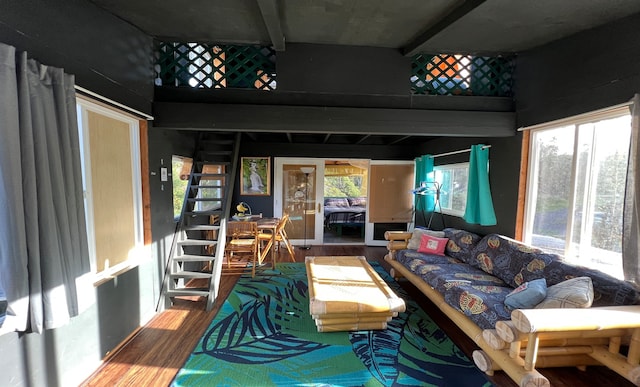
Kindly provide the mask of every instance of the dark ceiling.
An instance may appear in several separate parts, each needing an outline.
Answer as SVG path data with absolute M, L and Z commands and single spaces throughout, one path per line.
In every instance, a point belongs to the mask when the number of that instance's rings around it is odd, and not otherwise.
M 432 52 L 466 54 L 515 53 L 640 12 L 640 0 L 388 0 L 192 0 L 186 1 L 164 0 L 90 0 L 95 4 L 136 26 L 151 36 L 170 41 L 273 45 L 278 50 L 285 50 L 287 42 L 383 47 L 400 49 L 407 55 L 422 52 Z
M 588 29 L 640 12 L 640 1 L 635 0 L 299 0 L 91 0 L 91 2 L 137 27 L 149 35 L 160 40 L 186 42 L 271 45 L 279 51 L 286 50 L 287 43 L 304 43 L 395 48 L 408 56 L 422 52 L 495 55 L 521 52 Z M 404 136 L 311 135 L 282 134 L 284 140 L 289 142 L 386 144 L 412 141 Z M 254 142 L 260 140 L 260 133 L 247 137 Z

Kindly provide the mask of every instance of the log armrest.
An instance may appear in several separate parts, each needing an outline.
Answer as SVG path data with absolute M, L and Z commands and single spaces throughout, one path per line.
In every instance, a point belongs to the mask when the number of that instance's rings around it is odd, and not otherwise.
M 411 232 L 401 231 L 386 231 L 384 235 L 386 240 L 390 242 L 387 243 L 387 248 L 391 254 L 390 255 L 394 258 L 394 252 L 399 250 L 406 249 L 408 244 L 409 239 L 411 238 L 412 234 Z
M 511 318 L 515 328 L 524 333 L 543 332 L 558 332 L 606 330 L 625 328 L 640 328 L 640 305 L 625 306 L 598 307 L 579 309 L 570 308 L 554 309 L 519 309 L 512 312 Z
M 512 312 L 512 321 L 497 323 L 495 332 L 499 338 L 509 345 L 510 358 L 519 359 L 523 362 L 525 370 L 530 371 L 541 365 L 541 358 L 562 354 L 566 360 L 571 356 L 588 356 L 599 364 L 605 365 L 635 384 L 640 386 L 640 305 L 599 307 L 579 309 L 568 308 L 560 309 L 519 309 Z M 584 366 L 590 364 L 580 357 L 576 357 L 575 365 Z M 506 347 L 498 339 L 493 347 Z M 628 351 L 621 351 L 622 342 L 628 345 Z M 492 339 L 491 331 L 485 335 Z

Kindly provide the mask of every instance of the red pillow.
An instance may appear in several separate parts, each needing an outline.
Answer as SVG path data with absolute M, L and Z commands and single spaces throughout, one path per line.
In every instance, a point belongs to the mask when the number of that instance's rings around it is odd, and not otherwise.
M 446 247 L 448 240 L 447 238 L 441 238 L 432 236 L 424 233 L 421 237 L 421 241 L 420 246 L 417 251 L 419 252 L 444 256 L 445 247 Z

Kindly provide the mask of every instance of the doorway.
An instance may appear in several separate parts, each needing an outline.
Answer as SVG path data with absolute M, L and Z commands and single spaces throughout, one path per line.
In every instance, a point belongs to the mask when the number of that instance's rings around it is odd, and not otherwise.
M 294 245 L 345 244 L 364 244 L 367 224 L 369 160 L 302 158 L 276 158 L 274 160 L 274 214 L 279 217 L 285 212 L 289 214 L 291 221 L 286 227 L 287 234 Z
M 364 244 L 367 219 L 369 160 L 353 159 L 324 159 L 324 178 L 323 201 L 324 220 L 323 235 L 323 244 Z

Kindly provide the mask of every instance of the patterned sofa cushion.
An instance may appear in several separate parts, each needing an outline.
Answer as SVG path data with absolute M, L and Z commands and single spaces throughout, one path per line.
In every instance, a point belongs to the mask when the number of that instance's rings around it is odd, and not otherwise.
M 485 237 L 477 244 L 470 264 L 498 277 L 514 288 L 516 288 L 526 282 L 545 277 L 544 268 L 554 261 L 560 260 L 557 255 L 545 253 L 541 250 L 537 248 L 529 246 L 523 243 L 498 234 L 490 234 Z
M 419 263 L 442 264 L 443 263 L 460 263 L 462 262 L 454 258 L 440 255 L 420 253 L 415 250 L 409 249 L 405 249 L 397 251 L 395 259 L 401 263 L 412 271 L 414 271 L 412 267 L 410 267 L 410 262 L 416 261 Z
M 507 294 L 514 289 L 507 286 L 479 285 L 472 282 L 470 283 L 461 283 L 452 285 L 448 291 L 444 293 L 445 301 L 451 306 L 460 311 L 482 329 L 494 329 L 497 321 L 505 321 L 510 320 L 511 310 L 505 306 L 504 301 Z
M 464 230 L 462 230 L 451 228 L 444 228 L 444 237 L 449 239 L 444 253 L 449 256 L 460 260 L 469 263 L 472 258 L 472 254 L 478 242 L 483 238 L 478 235 Z
M 639 289 L 632 283 L 618 279 L 603 272 L 597 270 L 571 264 L 561 260 L 553 260 L 543 267 L 543 274 L 547 281 L 547 286 L 552 286 L 572 278 L 587 276 L 591 278 L 594 292 L 594 298 L 592 306 L 631 305 L 640 303 L 640 298 Z
M 401 263 L 412 272 L 419 276 L 428 284 L 442 294 L 449 305 L 465 314 L 481 328 L 493 328 L 496 321 L 510 319 L 510 312 L 504 305 L 504 299 L 513 289 L 498 278 L 454 258 L 428 254 L 419 253 L 413 250 L 401 250 L 396 257 L 397 261 Z

